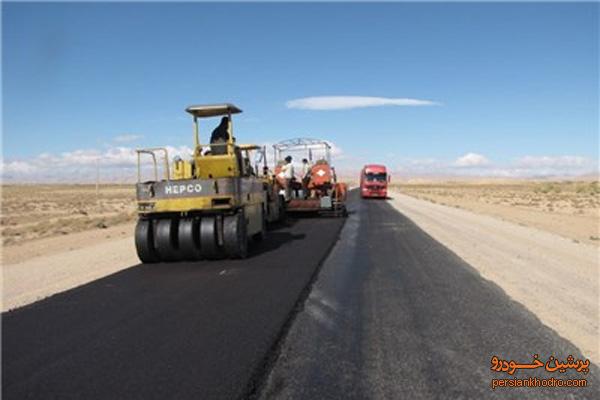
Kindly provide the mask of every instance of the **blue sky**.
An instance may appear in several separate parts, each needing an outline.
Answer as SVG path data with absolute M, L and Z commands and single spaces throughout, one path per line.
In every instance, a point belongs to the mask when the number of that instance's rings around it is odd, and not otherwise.
M 572 169 L 583 173 L 596 166 L 598 155 L 598 4 L 473 3 L 287 4 L 133 3 L 49 4 L 3 3 L 3 128 L 4 174 L 11 170 L 7 163 L 40 163 L 39 154 L 56 163 L 71 163 L 67 155 L 126 154 L 129 148 L 158 145 L 191 146 L 191 121 L 183 111 L 188 104 L 230 101 L 244 109 L 235 126 L 240 141 L 270 143 L 298 135 L 330 139 L 340 150 L 339 164 L 350 170 L 365 162 L 383 162 L 406 172 L 433 172 L 452 167 L 464 172 L 469 166 L 483 174 L 525 167 L 543 173 L 544 168 Z M 430 101 L 438 104 L 414 106 L 391 105 L 324 110 L 289 108 L 290 100 L 322 96 L 363 96 Z M 343 99 L 323 100 L 337 106 L 348 105 Z M 204 133 L 219 121 L 209 120 Z

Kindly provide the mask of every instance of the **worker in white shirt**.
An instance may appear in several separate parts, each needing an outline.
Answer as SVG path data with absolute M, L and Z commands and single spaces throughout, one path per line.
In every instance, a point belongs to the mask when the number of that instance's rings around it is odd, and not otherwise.
M 294 178 L 294 170 L 292 162 L 292 157 L 288 155 L 285 159 L 285 163 L 282 167 L 281 171 L 285 180 L 285 197 L 287 201 L 291 198 L 292 182 Z
M 308 192 L 308 185 L 310 181 L 311 176 L 312 164 L 305 158 L 303 159 L 302 160 L 302 171 L 301 180 L 304 193 L 307 194 Z

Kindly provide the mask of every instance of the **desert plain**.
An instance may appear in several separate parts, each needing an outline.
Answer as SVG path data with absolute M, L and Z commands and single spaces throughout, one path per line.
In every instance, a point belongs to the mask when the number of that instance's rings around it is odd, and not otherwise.
M 464 209 L 476 213 L 486 215 L 560 235 L 574 241 L 596 245 L 600 244 L 600 181 L 590 180 L 537 181 L 523 180 L 419 181 L 410 181 L 393 185 L 397 190 L 409 196 L 452 207 Z
M 96 191 L 96 185 L 2 185 L 2 202 L 0 222 L 0 227 L 2 235 L 2 243 L 7 246 L 48 237 L 61 236 L 89 230 L 102 229 L 119 224 L 133 221 L 135 216 L 135 207 L 134 202 L 135 190 L 133 185 L 100 185 Z

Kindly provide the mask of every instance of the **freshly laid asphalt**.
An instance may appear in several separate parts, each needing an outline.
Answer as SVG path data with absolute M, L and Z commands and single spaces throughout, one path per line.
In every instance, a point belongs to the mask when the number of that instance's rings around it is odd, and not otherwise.
M 147 265 L 137 266 L 3 315 L 2 359 L 3 399 L 237 399 L 241 398 L 282 399 L 543 398 L 599 398 L 600 378 L 595 365 L 587 376 L 576 372 L 517 371 L 514 376 L 490 371 L 490 357 L 530 364 L 534 353 L 544 362 L 549 356 L 584 358 L 577 348 L 521 305 L 511 300 L 499 286 L 482 278 L 478 272 L 383 201 L 361 200 L 351 191 L 350 214 L 340 235 L 342 219 L 304 219 L 270 232 L 270 239 L 253 249 L 249 260 Z M 490 388 L 493 378 L 585 378 L 587 388 Z M 316 280 L 319 264 L 326 257 Z
M 570 369 L 563 373 L 546 371 L 542 368 L 534 370 L 519 370 L 513 375 L 491 371 L 491 357 L 530 365 L 535 353 L 544 363 L 551 355 L 564 362 L 569 355 L 581 360 L 585 359 L 575 346 L 545 325 L 522 305 L 511 300 L 499 286 L 482 278 L 476 270 L 428 235 L 385 201 L 378 200 L 351 201 L 349 217 L 337 244 L 323 265 L 309 296 L 280 347 L 277 360 L 261 388 L 261 399 L 421 399 L 540 398 L 600 398 L 599 370 L 595 365 L 587 375 Z M 587 379 L 586 388 L 491 388 L 492 379 L 530 378 Z M 553 296 L 554 287 L 542 290 L 543 296 Z M 587 293 L 572 293 L 577 296 Z
M 300 299 L 306 295 L 305 289 L 336 240 L 344 219 L 312 218 L 294 221 L 269 232 L 268 240 L 252 248 L 249 259 L 188 263 L 157 264 L 135 266 L 115 274 L 2 315 L 2 399 L 237 399 L 248 395 L 268 364 L 268 357 Z

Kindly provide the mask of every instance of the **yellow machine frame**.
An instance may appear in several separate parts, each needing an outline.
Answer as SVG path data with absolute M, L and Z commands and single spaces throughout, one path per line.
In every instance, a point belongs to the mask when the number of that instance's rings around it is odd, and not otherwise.
M 151 261 L 162 257 L 154 257 L 154 247 L 166 254 L 174 254 L 178 244 L 177 233 L 170 232 L 181 224 L 188 236 L 202 227 L 201 232 L 205 245 L 191 243 L 189 237 L 184 237 L 183 242 L 186 247 L 186 254 L 194 253 L 199 248 L 216 250 L 220 248 L 234 257 L 245 253 L 242 236 L 264 235 L 267 218 L 272 209 L 269 185 L 258 171 L 253 171 L 249 158 L 249 151 L 262 148 L 255 145 L 235 145 L 231 114 L 241 113 L 240 109 L 230 104 L 191 106 L 185 110 L 193 116 L 194 144 L 193 160 L 189 161 L 178 158 L 173 161 L 172 176 L 169 167 L 167 150 L 163 148 L 138 149 L 138 179 L 137 190 L 138 212 L 142 220 L 136 233 L 136 244 L 140 258 Z M 199 118 L 227 115 L 229 121 L 227 128 L 227 141 L 223 143 L 200 144 Z M 154 165 L 154 180 L 142 183 L 140 160 L 142 154 L 150 154 Z M 162 153 L 164 160 L 164 180 L 158 177 L 157 153 Z M 153 229 L 159 229 L 160 236 L 155 246 L 149 242 Z M 217 146 L 226 146 L 226 154 L 211 154 Z M 236 221 L 242 215 L 243 222 Z

